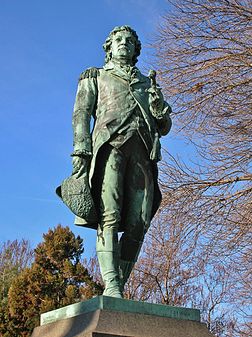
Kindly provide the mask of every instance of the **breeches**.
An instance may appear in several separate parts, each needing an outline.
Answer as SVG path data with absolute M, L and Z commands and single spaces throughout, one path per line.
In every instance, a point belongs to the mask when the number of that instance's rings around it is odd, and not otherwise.
M 100 218 L 98 230 L 98 235 L 109 230 L 114 232 L 123 231 L 120 241 L 121 249 L 121 258 L 127 260 L 134 260 L 135 258 L 137 247 L 141 246 L 145 234 L 150 224 L 154 190 L 153 187 L 153 181 L 152 164 L 148 157 L 146 149 L 142 141 L 138 135 L 135 135 L 118 149 L 113 147 L 109 144 L 105 144 L 100 151 L 95 172 L 95 198 Z

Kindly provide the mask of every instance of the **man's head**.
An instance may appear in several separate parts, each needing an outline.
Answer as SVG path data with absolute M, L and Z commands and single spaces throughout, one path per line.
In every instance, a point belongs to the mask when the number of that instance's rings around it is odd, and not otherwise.
M 103 46 L 106 53 L 106 57 L 105 62 L 106 63 L 112 59 L 115 59 L 119 61 L 125 62 L 132 65 L 135 65 L 137 61 L 137 58 L 140 54 L 141 48 L 141 44 L 135 31 L 131 27 L 124 25 L 126 26 L 115 27 L 106 40 Z

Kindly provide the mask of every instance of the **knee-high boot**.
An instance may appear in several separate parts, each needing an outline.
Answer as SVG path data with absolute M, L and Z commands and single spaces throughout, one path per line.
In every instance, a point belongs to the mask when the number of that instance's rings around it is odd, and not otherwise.
M 127 281 L 128 280 L 132 270 L 133 270 L 135 263 L 135 262 L 130 261 L 126 261 L 121 259 L 119 261 L 119 265 L 120 283 L 120 289 L 121 293 L 123 293 L 125 285 Z
M 124 287 L 133 269 L 139 255 L 142 245 L 143 241 L 136 241 L 129 238 L 122 237 L 119 247 L 120 247 L 119 271 L 120 279 L 120 289 L 123 294 Z
M 119 266 L 119 256 L 118 237 L 114 230 L 110 229 L 105 229 L 102 231 L 98 232 L 96 247 L 97 255 L 101 273 L 103 281 L 105 285 L 105 289 L 103 295 L 112 297 L 123 298 L 122 293 L 120 289 Z

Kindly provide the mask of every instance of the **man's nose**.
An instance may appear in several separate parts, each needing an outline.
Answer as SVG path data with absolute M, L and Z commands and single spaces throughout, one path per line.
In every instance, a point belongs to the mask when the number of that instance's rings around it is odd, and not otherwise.
M 122 37 L 121 44 L 126 45 L 127 43 L 127 39 L 123 38 Z

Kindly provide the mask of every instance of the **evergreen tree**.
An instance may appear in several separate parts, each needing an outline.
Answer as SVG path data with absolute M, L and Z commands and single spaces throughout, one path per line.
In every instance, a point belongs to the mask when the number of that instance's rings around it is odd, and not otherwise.
M 35 326 L 39 325 L 39 315 L 44 312 L 52 310 L 101 294 L 102 290 L 102 286 L 94 282 L 88 271 L 81 261 L 81 256 L 84 250 L 83 245 L 83 241 L 79 236 L 75 237 L 73 233 L 69 228 L 58 225 L 57 227 L 48 231 L 48 233 L 43 235 L 44 241 L 39 244 L 35 250 L 35 259 L 30 268 L 24 269 L 12 283 L 8 294 L 9 300 L 9 311 L 10 319 L 8 323 L 8 332 L 1 336 L 7 337 L 30 336 L 31 333 Z

